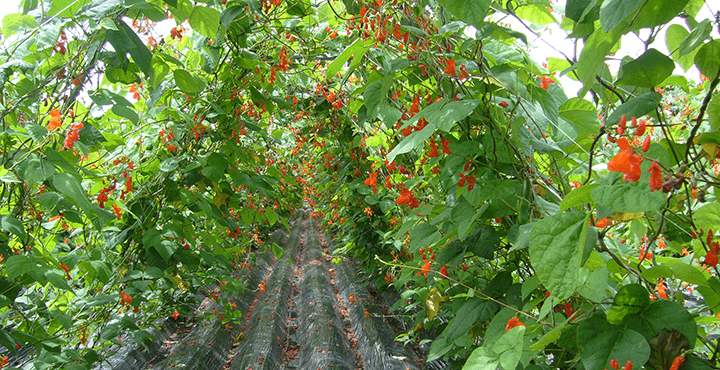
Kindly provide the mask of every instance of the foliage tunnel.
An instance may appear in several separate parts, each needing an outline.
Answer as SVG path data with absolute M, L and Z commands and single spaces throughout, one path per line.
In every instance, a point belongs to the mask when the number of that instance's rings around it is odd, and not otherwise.
M 227 293 L 260 289 L 240 283 L 233 271 L 253 266 L 259 252 L 283 253 L 267 236 L 273 229 L 289 228 L 287 219 L 298 207 L 311 206 L 315 220 L 340 243 L 334 258 L 357 258 L 379 291 L 399 294 L 393 311 L 412 323 L 396 340 L 427 345 L 428 361 L 441 358 L 456 369 L 672 369 L 709 369 L 718 366 L 720 312 L 718 168 L 720 146 L 720 14 L 716 3 L 698 0 L 460 0 L 22 0 L 20 12 L 3 17 L 0 62 L 0 368 L 21 351 L 32 351 L 24 369 L 91 368 L 119 345 L 146 340 L 146 330 L 165 320 L 191 316 L 199 293 L 228 306 Z M 616 57 L 623 42 L 641 46 L 637 56 Z M 537 62 L 529 54 L 545 48 L 554 56 Z M 570 97 L 559 78 L 581 87 Z M 555 45 L 561 38 L 574 46 L 568 52 Z M 239 315 L 224 318 L 231 325 Z

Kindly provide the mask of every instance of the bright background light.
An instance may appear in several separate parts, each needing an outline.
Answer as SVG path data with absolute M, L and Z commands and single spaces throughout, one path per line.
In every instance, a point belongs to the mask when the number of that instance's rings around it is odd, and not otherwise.
M 546 30 L 542 31 L 541 39 L 536 37 L 517 20 L 507 17 L 501 21 L 508 24 L 510 28 L 525 33 L 528 37 L 528 51 L 533 59 L 540 63 L 551 57 L 564 59 L 561 52 L 570 57 L 578 57 L 582 47 L 582 42 L 578 43 L 577 54 L 575 56 L 573 40 L 566 38 L 566 32 L 556 24 L 549 25 Z M 622 58 L 628 56 L 635 59 L 644 52 L 644 47 L 640 37 L 647 37 L 649 30 L 645 29 L 639 35 L 629 34 L 622 37 L 620 50 L 607 61 L 611 71 L 617 74 Z M 715 15 L 720 9 L 720 3 L 705 1 L 702 8 L 696 17 L 698 21 L 709 19 L 713 20 Z M 575 95 L 582 85 L 566 76 L 558 77 L 569 98 Z M 0 20 L 7 14 L 20 12 L 20 0 L 3 0 L 3 4 L 0 8 Z M 670 56 L 665 42 L 665 27 L 650 46 Z M 688 71 L 684 71 L 678 65 L 673 74 L 682 75 L 691 80 L 699 81 L 700 75 L 695 66 Z M 161 36 L 169 34 L 169 29 L 175 26 L 174 22 L 167 22 L 163 21 L 158 24 L 155 31 Z M 559 0 L 554 3 L 555 9 L 563 9 L 567 0 Z M 720 39 L 717 28 L 714 27 L 711 36 L 716 39 Z M 682 19 L 676 18 L 669 24 L 683 24 Z M 555 17 L 560 21 L 560 14 L 554 12 Z M 711 6 L 710 3 L 716 4 Z

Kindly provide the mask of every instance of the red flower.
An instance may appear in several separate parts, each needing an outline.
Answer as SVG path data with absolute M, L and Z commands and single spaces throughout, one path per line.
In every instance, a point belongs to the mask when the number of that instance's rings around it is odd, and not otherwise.
M 431 150 L 430 151 L 428 154 L 428 155 L 430 158 L 434 158 L 439 156 L 438 147 L 434 141 L 435 140 L 431 140 L 430 143 Z
M 449 148 L 449 144 L 450 144 L 449 140 L 442 138 L 441 142 L 442 146 L 442 150 L 444 154 L 449 155 L 451 154 L 451 152 Z
M 419 202 L 417 200 L 414 196 L 412 192 L 406 189 L 400 189 L 400 197 L 396 199 L 396 203 L 400 205 L 406 205 L 412 209 L 416 208 L 419 206 Z
M 178 316 L 179 318 L 179 313 L 180 312 L 176 311 L 170 316 L 174 319 L 177 320 Z
M 60 111 L 56 109 L 54 109 L 49 112 L 49 114 L 51 117 L 48 123 L 47 128 L 47 129 L 51 131 L 58 127 L 60 127 L 62 119 Z
M 669 370 L 678 370 L 679 368 L 685 360 L 686 359 L 682 356 L 678 356 L 676 357 L 675 357 L 673 362 Z
M 447 277 L 448 276 L 448 272 L 446 266 L 442 266 L 440 269 L 440 272 L 443 277 Z
M 651 187 L 651 192 L 661 189 L 663 185 L 663 172 L 660 168 L 657 161 L 653 161 L 652 165 L 648 171 L 651 173 L 649 181 L 650 189 Z
M 718 252 L 720 252 L 720 248 L 711 247 L 709 251 L 707 253 L 705 257 L 705 264 L 711 267 L 716 267 L 718 262 Z
M 505 328 L 505 331 L 508 331 L 518 326 L 525 326 L 525 324 L 521 322 L 520 322 L 518 318 L 511 318 L 510 321 L 509 319 Z
M 364 184 L 371 187 L 376 187 L 377 185 L 377 173 L 371 173 L 368 178 L 364 181 Z
M 610 364 L 611 368 L 617 370 L 619 370 L 619 364 L 616 359 L 611 359 Z
M 444 72 L 453 76 L 456 76 L 456 62 L 452 59 L 450 59 L 446 61 L 446 67 L 444 70 Z
M 426 278 L 430 271 L 431 265 L 431 261 L 429 261 L 425 259 L 425 262 L 421 268 L 421 270 L 415 275 L 424 275 Z

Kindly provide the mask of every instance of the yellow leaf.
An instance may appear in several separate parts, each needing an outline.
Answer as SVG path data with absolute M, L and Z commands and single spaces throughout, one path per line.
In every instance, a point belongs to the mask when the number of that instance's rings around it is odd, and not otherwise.
M 609 220 L 616 222 L 625 222 L 642 217 L 644 214 L 644 212 L 634 213 L 629 213 L 617 212 L 608 217 Z
M 428 295 L 427 299 L 425 300 L 426 308 L 426 315 L 429 320 L 433 320 L 433 319 L 437 314 L 440 311 L 441 307 L 440 303 L 446 300 L 445 299 L 437 288 L 433 288 Z
M 715 157 L 720 151 L 716 143 L 703 143 L 701 145 L 703 149 L 707 154 L 709 159 L 715 158 Z
M 229 197 L 221 193 L 217 193 L 214 197 L 213 200 L 213 204 L 215 204 L 219 209 L 221 205 L 227 205 L 227 204 Z

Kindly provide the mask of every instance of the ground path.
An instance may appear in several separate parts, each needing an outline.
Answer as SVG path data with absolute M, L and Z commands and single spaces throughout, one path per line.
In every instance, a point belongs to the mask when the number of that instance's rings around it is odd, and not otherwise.
M 154 339 L 143 346 L 132 344 L 122 348 L 97 369 L 129 370 L 134 369 L 254 369 L 324 369 L 411 370 L 423 368 L 414 352 L 394 342 L 396 334 L 384 319 L 383 310 L 359 283 L 353 267 L 349 262 L 333 263 L 328 252 L 331 237 L 319 231 L 317 224 L 309 215 L 309 211 L 298 211 L 297 218 L 292 222 L 290 232 L 278 231 L 273 234 L 274 241 L 285 248 L 280 260 L 271 253 L 263 253 L 250 269 L 244 268 L 238 272 L 247 289 L 244 293 L 230 298 L 237 306 L 231 309 L 243 312 L 242 324 L 228 325 L 223 323 L 222 308 L 214 299 L 206 298 L 196 311 L 197 321 L 186 328 L 169 318 L 163 327 L 150 333 Z

